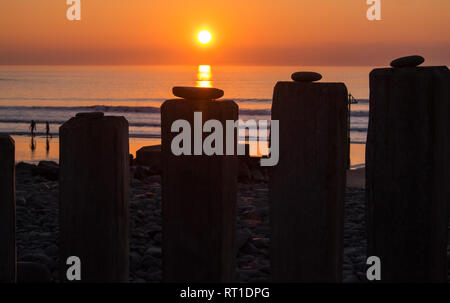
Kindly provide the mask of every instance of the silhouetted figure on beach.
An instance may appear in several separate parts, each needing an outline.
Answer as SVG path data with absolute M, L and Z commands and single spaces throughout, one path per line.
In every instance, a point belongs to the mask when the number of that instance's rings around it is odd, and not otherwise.
M 33 137 L 35 136 L 36 126 L 36 122 L 33 120 L 32 119 L 30 126 L 31 136 Z
M 46 137 L 49 138 L 50 134 L 50 126 L 48 121 L 46 121 Z

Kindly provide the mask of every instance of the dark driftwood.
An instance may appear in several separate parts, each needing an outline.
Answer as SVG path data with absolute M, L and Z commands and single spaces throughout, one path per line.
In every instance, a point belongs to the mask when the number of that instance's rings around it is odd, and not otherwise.
M 269 187 L 270 191 L 270 209 L 272 233 L 271 249 L 272 277 L 275 282 L 338 282 L 342 280 L 343 238 L 343 210 L 348 152 L 347 139 L 347 89 L 343 83 L 314 83 L 280 82 L 275 86 L 272 109 L 272 119 L 279 120 L 280 130 L 280 156 L 278 165 L 272 168 Z
M 81 260 L 81 274 L 82 282 L 127 282 L 129 278 L 129 155 L 128 122 L 122 117 L 80 116 L 69 120 L 60 129 L 60 231 L 61 245 L 60 249 L 61 267 L 61 279 L 67 282 L 66 275 L 67 266 L 66 261 L 69 256 L 78 256 Z
M 237 156 L 174 156 L 171 151 L 171 142 L 176 133 L 171 133 L 171 124 L 178 119 L 184 119 L 189 121 L 193 130 L 193 122 L 194 112 L 203 112 L 203 122 L 212 119 L 220 120 L 225 127 L 225 120 L 238 120 L 238 106 L 232 101 L 198 101 L 177 99 L 167 101 L 161 106 L 163 175 L 162 181 L 163 223 L 163 281 L 168 282 L 228 282 L 234 280 L 236 251 L 235 246 L 236 215 L 237 171 Z
M 370 118 L 366 151 L 366 177 L 368 228 L 368 254 L 380 257 L 382 264 L 382 282 L 447 282 L 447 206 L 449 199 L 450 179 L 449 172 L 450 158 L 449 152 L 450 132 L 449 128 L 450 106 L 450 75 L 447 67 L 417 67 L 419 68 L 377 69 L 370 74 Z
M 0 134 L 0 283 L 12 283 L 16 281 L 16 255 L 15 232 L 15 144 L 13 140 L 10 136 Z

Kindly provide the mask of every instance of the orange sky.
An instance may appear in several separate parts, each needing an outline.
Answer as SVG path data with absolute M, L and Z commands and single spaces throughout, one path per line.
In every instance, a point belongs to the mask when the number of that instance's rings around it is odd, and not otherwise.
M 290 65 L 386 65 L 392 58 L 408 54 L 418 53 L 425 56 L 428 64 L 448 64 L 450 60 L 450 0 L 382 0 L 382 21 L 369 22 L 366 18 L 366 0 L 223 0 L 219 1 L 179 0 L 82 0 L 82 20 L 70 22 L 66 18 L 66 0 L 0 0 L 0 64 L 231 64 Z M 199 30 L 207 28 L 214 34 L 213 44 L 203 48 L 194 40 Z

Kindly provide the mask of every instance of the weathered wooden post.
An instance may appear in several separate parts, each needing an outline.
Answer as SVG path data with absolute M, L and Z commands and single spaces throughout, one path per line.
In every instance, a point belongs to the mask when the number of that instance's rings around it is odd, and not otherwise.
M 129 150 L 128 123 L 125 118 L 114 116 L 105 116 L 101 113 L 84 113 L 72 118 L 60 127 L 60 231 L 61 245 L 60 249 L 61 275 L 62 281 L 67 281 L 66 272 L 69 267 L 66 263 L 67 259 L 71 256 L 79 257 L 81 262 L 81 282 L 127 282 L 129 278 Z
M 385 282 L 447 282 L 447 237 L 448 221 L 447 206 L 449 201 L 450 161 L 450 131 L 449 127 L 450 107 L 450 73 L 446 66 L 430 67 L 417 67 L 425 60 L 417 55 L 394 60 L 391 64 L 392 68 L 374 69 L 370 75 L 370 114 L 366 153 L 366 177 L 368 240 L 368 255 L 381 258 L 381 279 Z
M 309 72 L 299 72 L 292 75 L 293 82 L 278 82 L 274 90 L 272 110 L 272 120 L 279 120 L 279 163 L 271 170 L 269 186 L 271 207 L 270 211 L 272 232 L 271 248 L 272 278 L 274 282 L 340 282 L 342 278 L 344 208 L 344 199 L 348 151 L 347 140 L 347 125 L 348 99 L 346 86 L 342 83 L 313 83 L 323 78 L 320 74 Z
M 236 251 L 235 247 L 237 175 L 237 155 L 218 155 L 206 156 L 202 150 L 202 141 L 209 134 L 202 135 L 203 125 L 206 121 L 216 119 L 223 127 L 223 139 L 219 137 L 215 144 L 223 140 L 224 154 L 226 149 L 225 137 L 230 134 L 226 129 L 226 120 L 236 121 L 238 117 L 238 105 L 232 101 L 216 101 L 223 95 L 223 91 L 211 88 L 194 88 L 180 87 L 174 89 L 174 95 L 185 99 L 166 100 L 161 107 L 163 174 L 162 178 L 163 228 L 163 281 L 168 282 L 229 282 L 234 280 Z M 175 121 L 180 119 L 188 121 L 187 129 L 183 129 L 193 144 L 187 147 L 188 152 L 178 156 L 171 147 L 175 138 L 181 130 L 177 127 L 171 131 Z M 237 132 L 233 130 L 233 143 L 232 150 L 236 150 Z M 195 121 L 194 116 L 201 114 L 201 121 Z M 186 140 L 181 144 L 175 146 L 189 144 Z
M 0 134 L 0 283 L 12 283 L 16 282 L 16 254 L 15 231 L 15 146 L 14 140 L 8 135 Z

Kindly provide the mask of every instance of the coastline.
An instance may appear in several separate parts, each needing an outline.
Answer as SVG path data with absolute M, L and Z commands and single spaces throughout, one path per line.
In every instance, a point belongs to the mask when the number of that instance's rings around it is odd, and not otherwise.
M 31 151 L 31 136 L 12 136 L 15 142 L 16 148 L 16 163 L 23 162 L 36 164 L 40 161 L 52 161 L 58 163 L 59 161 L 59 138 L 57 137 L 49 138 L 49 149 L 47 153 L 47 145 L 46 138 L 41 136 L 35 136 L 35 150 Z M 358 169 L 364 167 L 365 159 L 365 144 L 359 143 L 352 143 L 350 152 L 351 162 L 351 169 Z M 135 159 L 137 150 L 145 146 L 157 145 L 161 144 L 161 138 L 137 138 L 129 137 L 129 152 Z

